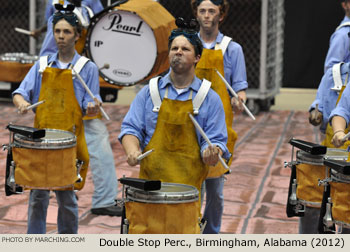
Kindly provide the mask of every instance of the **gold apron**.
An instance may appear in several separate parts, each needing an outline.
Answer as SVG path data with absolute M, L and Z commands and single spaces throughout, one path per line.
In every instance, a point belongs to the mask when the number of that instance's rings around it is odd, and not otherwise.
M 326 135 L 324 140 L 322 141 L 322 145 L 323 145 L 329 148 L 335 148 L 335 147 L 331 142 L 332 139 L 334 134 L 333 131 L 332 126 L 328 122 L 326 129 Z M 345 88 L 345 86 L 342 86 L 342 88 L 339 94 L 336 104 L 339 102 L 343 92 Z M 346 148 L 350 145 L 350 141 L 346 141 L 343 146 L 339 147 L 341 149 L 348 149 Z M 349 132 L 349 128 L 348 128 L 346 129 L 345 130 L 345 134 Z
M 82 121 L 82 111 L 78 102 L 76 99 L 73 84 L 71 69 L 62 69 L 47 67 L 43 73 L 42 78 L 42 86 L 40 92 L 39 100 L 46 100 L 44 106 L 39 106 L 36 111 L 34 127 L 39 128 L 45 128 L 58 129 L 73 132 L 77 138 L 77 158 L 83 161 L 84 163 L 80 171 L 80 174 L 84 181 L 74 184 L 74 189 L 80 190 L 84 187 L 89 161 L 89 156 L 84 134 L 84 127 Z
M 145 179 L 161 180 L 163 182 L 191 185 L 197 188 L 200 193 L 201 186 L 208 173 L 208 168 L 202 161 L 200 150 L 194 126 L 187 113 L 193 113 L 192 100 L 181 101 L 164 98 L 161 105 L 155 131 L 150 141 L 143 152 L 154 149 L 153 153 L 145 158 L 141 161 L 139 177 Z M 184 229 L 169 228 L 163 223 L 149 218 L 145 220 L 138 219 L 134 221 L 130 221 L 129 233 L 143 233 L 145 228 L 141 227 L 147 225 L 147 233 L 199 233 L 200 205 L 200 199 L 194 205 L 190 204 L 177 204 L 160 209 L 158 204 L 147 204 L 148 213 L 157 213 L 157 220 L 162 220 L 167 216 L 178 216 L 193 223 Z M 138 212 L 136 208 L 138 203 L 126 202 L 126 215 L 128 220 L 132 220 Z
M 237 139 L 237 133 L 233 130 L 232 126 L 233 122 L 233 113 L 229 95 L 225 84 L 218 75 L 215 70 L 216 68 L 224 77 L 224 70 L 222 50 L 221 49 L 217 50 L 203 49 L 203 52 L 201 58 L 196 67 L 196 76 L 201 79 L 205 78 L 206 79 L 212 82 L 211 88 L 219 95 L 223 104 L 224 109 L 225 113 L 225 118 L 227 129 L 228 136 L 227 147 L 230 153 L 233 154 L 234 148 L 235 143 Z M 227 172 L 227 170 L 219 163 L 215 166 L 209 167 L 208 177 L 218 177 Z M 230 165 L 232 161 L 232 156 L 227 164 Z

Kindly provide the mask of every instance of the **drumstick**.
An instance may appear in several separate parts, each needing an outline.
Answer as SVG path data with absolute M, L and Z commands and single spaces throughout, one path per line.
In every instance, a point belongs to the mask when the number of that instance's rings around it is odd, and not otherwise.
M 31 105 L 27 106 L 26 109 L 27 111 L 36 107 L 39 106 L 39 105 L 44 103 L 45 101 L 46 100 L 41 100 L 43 101 L 40 101 Z
M 152 149 L 142 154 L 137 157 L 137 160 L 140 161 L 144 158 L 151 154 L 154 150 L 155 149 Z
M 239 99 L 239 98 L 237 94 L 232 88 L 226 80 L 216 68 L 215 70 L 218 75 L 222 80 L 223 81 L 230 92 L 235 98 Z M 248 115 L 254 120 L 255 120 L 255 119 L 254 115 L 253 115 L 245 104 L 246 103 L 242 103 L 245 110 Z
M 78 72 L 75 71 L 73 67 L 72 70 L 78 78 L 83 86 L 85 88 L 87 92 L 94 101 L 96 98 L 92 93 L 88 86 L 87 85 Z M 107 114 L 102 107 L 103 106 L 99 106 L 100 108 L 100 110 L 103 116 L 104 116 L 106 120 L 110 120 L 109 116 Z
M 342 139 L 343 143 L 344 142 L 348 140 L 350 136 L 350 132 L 346 134 Z
M 190 113 L 189 112 L 189 116 L 195 127 L 199 132 L 200 134 L 210 146 L 213 146 L 211 142 L 208 137 L 207 137 L 205 133 L 198 123 Z M 221 154 L 218 154 L 219 160 L 222 165 L 228 170 L 229 170 L 229 168 L 225 162 L 220 155 Z
M 14 28 L 15 30 L 16 31 L 23 34 L 28 35 L 30 35 L 31 37 L 32 33 L 33 32 L 20 28 L 16 27 Z

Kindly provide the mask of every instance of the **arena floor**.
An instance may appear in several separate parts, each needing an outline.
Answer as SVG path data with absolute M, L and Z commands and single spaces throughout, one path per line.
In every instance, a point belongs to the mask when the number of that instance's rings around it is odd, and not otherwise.
M 225 206 L 221 233 L 250 234 L 296 234 L 298 227 L 298 218 L 287 218 L 285 209 L 289 184 L 290 168 L 284 168 L 284 161 L 291 161 L 291 146 L 288 142 L 292 137 L 312 142 L 319 142 L 319 135 L 318 130 L 309 125 L 306 109 L 315 96 L 315 90 L 311 91 L 297 91 L 281 92 L 276 98 L 276 105 L 268 112 L 263 112 L 256 116 L 256 121 L 252 121 L 249 117 L 242 115 L 235 116 L 234 126 L 239 136 L 235 149 L 234 160 L 231 166 L 232 172 L 227 178 L 224 190 Z M 6 161 L 6 151 L 1 151 L 0 156 L 0 234 L 21 234 L 26 232 L 26 227 L 28 196 L 28 190 L 20 195 L 5 196 L 4 187 L 4 181 Z M 120 217 L 98 216 L 90 213 L 91 201 L 93 186 L 90 172 L 89 171 L 85 187 L 78 192 L 79 200 L 79 234 L 120 234 Z M 106 112 L 110 115 L 111 119 L 107 124 L 114 153 L 118 178 L 122 177 L 123 175 L 137 177 L 139 167 L 129 167 L 126 162 L 126 158 L 117 137 L 120 131 L 121 122 L 128 109 L 127 102 L 123 104 L 124 93 L 120 92 L 119 97 L 119 103 L 105 105 Z M 0 103 L 0 144 L 8 144 L 9 133 L 5 128 L 8 123 L 32 126 L 33 113 L 23 116 L 18 115 L 12 103 L 4 101 Z M 56 222 L 57 206 L 54 195 L 52 193 L 47 220 L 47 233 L 57 234 Z M 119 194 L 117 198 L 121 198 L 121 187 L 119 184 Z M 303 95 L 308 95 L 305 102 Z

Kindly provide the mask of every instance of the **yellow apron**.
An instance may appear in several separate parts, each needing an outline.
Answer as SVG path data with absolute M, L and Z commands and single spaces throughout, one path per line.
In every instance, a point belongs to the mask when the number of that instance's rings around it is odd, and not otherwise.
M 322 142 L 322 146 L 323 145 L 329 148 L 335 148 L 335 147 L 331 142 L 332 139 L 334 134 L 333 131 L 332 127 L 331 127 L 330 123 L 328 123 L 326 129 L 326 134 L 325 138 Z M 345 86 L 342 86 L 342 88 L 339 94 L 336 104 L 339 102 L 343 92 L 345 88 Z M 339 147 L 341 149 L 348 149 L 346 148 L 350 145 L 350 141 L 346 141 L 343 146 Z M 349 128 L 347 128 L 346 130 L 345 128 L 345 133 L 347 133 L 349 132 Z
M 141 161 L 139 177 L 145 179 L 161 180 L 163 182 L 185 184 L 195 186 L 200 193 L 202 183 L 206 177 L 208 172 L 208 168 L 202 161 L 195 128 L 187 113 L 193 113 L 193 109 L 192 100 L 181 101 L 164 98 L 161 105 L 155 131 L 150 141 L 143 152 L 154 149 L 153 153 L 145 158 Z M 128 220 L 134 219 L 134 221 L 130 221 L 129 229 L 129 233 L 199 233 L 200 205 L 200 199 L 193 204 L 171 204 L 160 209 L 158 204 L 147 204 L 147 214 L 143 215 L 143 219 L 139 217 L 135 220 L 135 216 L 140 215 L 140 208 L 136 208 L 139 203 L 129 202 L 126 203 L 126 215 Z M 169 216 L 181 216 L 181 218 L 186 219 L 188 223 L 193 223 L 186 227 L 176 228 L 171 225 L 165 225 L 161 220 L 165 220 L 169 223 Z M 173 218 L 173 223 L 176 223 L 176 218 Z M 143 226 L 147 226 L 146 232 Z
M 350 196 L 350 184 L 346 183 L 334 182 L 330 182 L 330 190 L 330 194 L 332 201 L 332 216 L 334 220 L 338 221 L 343 223 L 350 224 L 350 200 L 349 202 Z M 336 148 L 331 142 L 333 135 L 334 135 L 333 130 L 328 122 L 326 130 L 326 135 L 324 140 L 322 143 L 323 145 L 332 148 Z M 343 92 L 346 86 L 342 86 L 342 88 L 339 94 L 336 104 L 339 102 Z M 347 149 L 350 144 L 350 141 L 346 141 L 343 146 L 339 147 L 341 149 Z M 346 128 L 345 131 L 346 135 L 349 131 L 349 128 Z M 350 151 L 348 157 L 348 163 L 350 160 Z
M 42 78 L 42 83 L 39 100 L 45 100 L 45 106 L 39 106 L 36 111 L 34 127 L 39 128 L 45 128 L 58 129 L 73 132 L 77 138 L 77 159 L 82 160 L 84 163 L 80 171 L 80 174 L 83 180 L 74 184 L 74 189 L 81 190 L 84 186 L 89 163 L 89 156 L 84 134 L 84 127 L 82 121 L 82 111 L 78 102 L 76 99 L 73 86 L 72 73 L 70 69 L 62 69 L 47 67 L 43 73 Z
M 203 52 L 201 58 L 196 67 L 196 76 L 201 79 L 204 78 L 212 82 L 211 88 L 220 96 L 224 108 L 225 114 L 225 118 L 227 129 L 228 136 L 227 147 L 230 153 L 233 154 L 234 148 L 235 143 L 237 139 L 237 133 L 233 130 L 232 126 L 233 122 L 233 113 L 229 95 L 225 84 L 218 75 L 215 71 L 216 68 L 224 77 L 224 70 L 222 50 L 221 49 L 217 50 L 203 49 Z M 216 166 L 209 167 L 208 177 L 218 177 L 228 172 L 219 162 Z M 232 156 L 227 164 L 230 165 L 232 161 Z

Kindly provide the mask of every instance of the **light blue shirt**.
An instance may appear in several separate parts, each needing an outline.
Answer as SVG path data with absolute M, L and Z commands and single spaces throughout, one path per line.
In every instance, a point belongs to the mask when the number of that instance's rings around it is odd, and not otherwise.
M 103 6 L 100 1 L 101 0 L 82 0 L 82 5 L 84 5 L 90 8 L 93 12 L 95 14 L 103 10 Z M 53 0 L 48 0 L 46 7 L 45 16 L 46 21 L 53 15 L 56 10 L 53 4 L 52 5 Z M 66 5 L 70 3 L 69 1 L 65 0 L 64 3 L 64 5 Z
M 323 121 L 320 128 L 321 132 L 325 132 L 329 119 L 329 117 L 332 111 L 336 106 L 336 102 L 340 93 L 330 88 L 334 88 L 334 82 L 333 77 L 332 68 L 329 68 L 323 76 L 319 85 L 317 92 L 315 101 L 311 105 L 309 111 L 310 111 L 316 107 L 316 104 L 318 104 L 318 109 L 323 115 Z M 343 84 L 346 80 L 349 84 L 349 77 L 348 77 L 350 70 L 350 63 L 344 63 L 341 67 L 341 76 Z
M 340 116 L 344 118 L 348 126 L 350 119 L 350 85 L 347 85 L 342 95 L 338 104 L 334 110 L 332 110 L 329 119 L 330 124 L 333 117 L 334 116 Z
M 324 65 L 324 72 L 325 72 L 335 64 L 337 63 L 344 62 L 349 62 L 350 60 L 350 39 L 348 35 L 350 31 L 350 26 L 346 26 L 339 29 L 333 33 L 330 39 L 330 43 Z M 346 16 L 345 16 L 342 22 L 340 23 L 342 24 L 346 22 L 350 22 L 350 18 Z
M 225 78 L 231 86 L 236 93 L 240 91 L 248 88 L 246 69 L 245 61 L 242 47 L 238 43 L 231 40 L 224 55 L 224 70 Z M 219 32 L 216 39 L 207 49 L 214 49 L 216 44 L 221 42 L 224 36 L 221 32 Z M 200 37 L 204 47 L 206 46 Z M 198 33 L 199 37 L 201 35 Z M 232 97 L 231 93 L 230 94 Z
M 38 60 L 30 70 L 20 85 L 19 88 L 13 91 L 12 95 L 18 94 L 22 95 L 24 99 L 28 102 L 32 104 L 38 102 L 39 97 L 41 88 L 42 76 L 39 72 L 40 65 Z M 93 62 L 89 61 L 85 65 L 82 69 L 80 75 L 96 98 L 102 100 L 99 94 L 99 78 L 97 66 Z M 85 111 L 87 107 L 88 102 L 93 102 L 92 98 L 88 94 L 83 86 L 78 79 L 79 78 L 74 78 L 73 82 L 75 94 L 77 100 L 81 108 Z M 56 54 L 50 55 L 48 59 L 48 65 L 53 61 L 52 67 L 57 68 L 58 57 L 57 52 Z M 71 63 L 71 64 L 75 64 L 81 56 L 76 52 Z
M 124 119 L 121 126 L 121 132 L 118 138 L 120 142 L 124 135 L 133 135 L 139 139 L 142 151 L 146 147 L 154 133 L 156 126 L 158 117 L 158 113 L 152 111 L 153 107 L 153 103 L 150 96 L 149 85 L 147 85 L 139 91 L 132 103 L 129 110 Z M 227 140 L 227 131 L 225 121 L 225 115 L 222 103 L 220 98 L 214 91 L 210 89 L 207 96 L 204 101 L 199 110 L 199 114 L 195 116 L 195 118 L 210 140 L 215 145 L 219 146 L 223 152 L 226 159 L 230 157 L 229 151 L 226 146 Z M 192 98 L 195 97 L 201 85 L 201 80 L 196 77 L 186 91 L 180 94 L 178 94 L 172 84 L 170 77 L 170 73 L 169 73 L 160 79 L 158 85 L 161 99 L 163 100 L 167 87 L 168 89 L 168 99 L 183 101 L 188 100 L 191 89 L 193 92 Z M 197 138 L 202 153 L 208 146 L 205 140 L 204 140 L 197 131 Z

